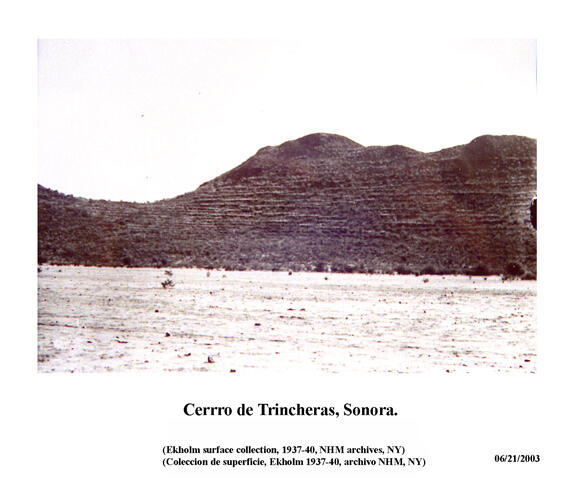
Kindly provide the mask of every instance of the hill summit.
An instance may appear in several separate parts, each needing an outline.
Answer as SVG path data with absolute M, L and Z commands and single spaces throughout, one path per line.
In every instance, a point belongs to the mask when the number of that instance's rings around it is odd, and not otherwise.
M 529 203 L 536 191 L 536 140 L 519 136 L 480 136 L 466 145 L 447 148 L 433 153 L 424 153 L 402 146 L 363 146 L 341 135 L 317 133 L 278 145 L 265 147 L 237 167 L 200 186 L 197 190 L 171 199 L 146 204 L 89 200 L 38 187 L 38 254 L 40 263 L 118 266 L 182 266 L 246 270 L 308 270 L 352 272 L 501 273 L 512 267 L 536 274 L 536 234 L 529 222 Z

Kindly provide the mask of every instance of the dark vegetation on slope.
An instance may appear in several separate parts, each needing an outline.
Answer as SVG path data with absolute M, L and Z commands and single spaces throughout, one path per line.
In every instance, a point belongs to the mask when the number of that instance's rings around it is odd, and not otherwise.
M 425 274 L 460 273 L 482 275 L 517 271 L 516 265 L 528 276 L 536 275 L 536 234 L 529 222 L 529 203 L 536 191 L 536 140 L 517 136 L 481 136 L 468 144 L 426 154 L 401 146 L 365 147 L 339 135 L 314 134 L 278 146 L 262 148 L 243 164 L 186 194 L 167 200 L 146 204 L 89 200 L 38 187 L 38 263 L 116 266 L 178 266 L 248 270 L 296 270 L 421 273 Z

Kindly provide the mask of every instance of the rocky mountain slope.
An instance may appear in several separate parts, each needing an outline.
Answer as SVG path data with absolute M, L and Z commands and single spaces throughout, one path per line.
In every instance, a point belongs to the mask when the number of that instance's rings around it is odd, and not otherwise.
M 468 144 L 425 154 L 403 146 L 365 147 L 339 135 L 313 134 L 278 146 L 262 148 L 246 162 L 184 195 L 150 204 L 86 200 L 38 186 L 38 255 L 40 263 L 122 266 L 192 266 L 210 268 L 241 269 L 449 273 L 503 273 L 511 263 L 536 274 L 536 233 L 529 222 L 529 203 L 536 190 L 536 140 L 517 136 L 481 136 Z

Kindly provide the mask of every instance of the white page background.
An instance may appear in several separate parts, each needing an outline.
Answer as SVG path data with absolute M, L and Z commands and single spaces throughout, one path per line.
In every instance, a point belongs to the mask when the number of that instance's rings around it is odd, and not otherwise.
M 479 7 L 454 2 L 455 14 L 442 16 L 445 3 L 409 9 L 409 22 L 389 24 L 385 19 L 403 12 L 385 5 L 377 15 L 342 3 L 277 7 L 267 2 L 259 6 L 278 21 L 267 22 L 246 4 L 189 5 L 180 15 L 173 4 L 142 3 L 83 5 L 73 2 L 57 2 L 51 5 L 31 3 L 4 18 L 3 57 L 10 67 L 5 72 L 3 127 L 5 143 L 2 203 L 7 227 L 3 242 L 7 264 L 2 283 L 5 312 L 2 341 L 3 374 L 7 389 L 2 396 L 2 470 L 5 480 L 164 480 L 225 480 L 320 479 L 351 480 L 357 477 L 367 480 L 493 480 L 546 480 L 550 476 L 569 479 L 581 471 L 575 462 L 580 434 L 578 348 L 581 337 L 578 281 L 580 230 L 576 208 L 581 175 L 579 147 L 580 130 L 580 89 L 579 39 L 568 34 L 576 31 L 575 17 L 562 9 L 538 12 L 531 3 L 490 2 Z M 36 38 L 62 38 L 230 36 L 318 33 L 342 34 L 348 24 L 362 34 L 387 28 L 403 35 L 413 24 L 417 33 L 539 38 L 538 151 L 540 212 L 538 290 L 538 369 L 536 375 L 448 375 L 358 376 L 328 375 L 250 376 L 124 374 L 37 374 L 36 369 L 36 125 Z M 162 445 L 183 443 L 195 446 L 309 444 L 359 445 L 404 444 L 410 456 L 426 457 L 428 466 L 421 470 L 309 468 L 192 470 L 162 468 Z M 400 413 L 397 417 L 361 419 L 292 418 L 186 417 L 181 410 L 186 402 L 237 406 L 242 403 L 319 404 L 340 406 L 344 403 L 391 405 Z M 539 464 L 497 464 L 492 461 L 497 453 L 538 453 L 543 461 Z

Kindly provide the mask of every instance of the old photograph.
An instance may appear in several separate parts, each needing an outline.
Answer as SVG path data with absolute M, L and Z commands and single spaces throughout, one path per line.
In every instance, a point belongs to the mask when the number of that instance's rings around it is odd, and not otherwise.
M 534 111 L 537 41 L 518 39 L 397 42 L 245 40 L 42 40 L 38 41 L 39 166 L 38 193 L 38 373 L 127 372 L 289 373 L 381 374 L 392 373 L 537 373 L 537 146 Z

